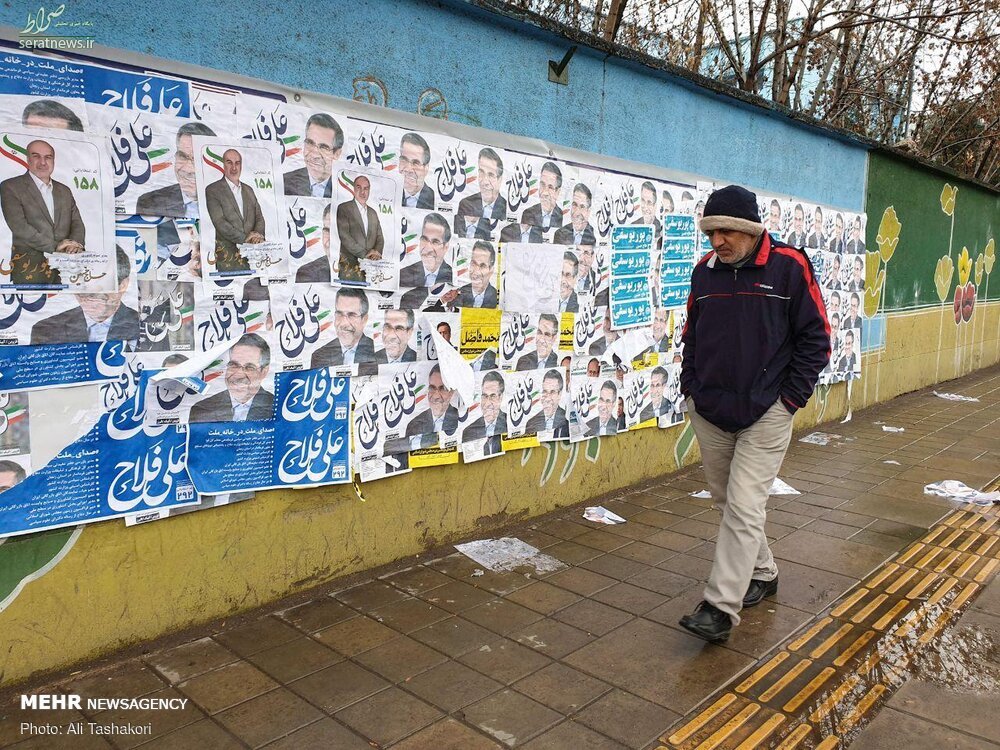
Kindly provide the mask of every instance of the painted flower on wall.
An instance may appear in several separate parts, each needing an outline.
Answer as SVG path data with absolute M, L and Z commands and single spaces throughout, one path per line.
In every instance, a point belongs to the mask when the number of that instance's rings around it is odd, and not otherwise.
M 987 244 L 984 253 L 984 269 L 987 276 L 991 274 L 995 261 L 995 243 L 992 237 Z
M 977 287 L 982 284 L 985 262 L 985 257 L 983 253 L 980 253 L 976 259 L 974 268 L 975 268 L 974 274 L 975 282 Z
M 963 286 L 969 282 L 972 269 L 972 262 L 967 247 L 963 247 L 957 261 L 958 276 L 959 284 Z
M 879 250 L 879 255 L 884 263 L 888 263 L 892 256 L 898 244 L 901 226 L 893 206 L 889 206 L 884 212 L 880 223 L 876 240 Z
M 976 296 L 976 287 L 970 282 L 963 286 L 956 286 L 953 307 L 954 314 L 956 325 L 970 320 L 974 311 Z
M 940 197 L 940 201 L 942 210 L 946 215 L 953 216 L 954 209 L 958 190 L 958 188 L 954 187 L 949 184 L 945 184 Z
M 934 277 L 935 286 L 940 300 L 944 302 L 948 297 L 954 272 L 954 265 L 951 257 L 946 255 L 940 258 L 937 262 Z

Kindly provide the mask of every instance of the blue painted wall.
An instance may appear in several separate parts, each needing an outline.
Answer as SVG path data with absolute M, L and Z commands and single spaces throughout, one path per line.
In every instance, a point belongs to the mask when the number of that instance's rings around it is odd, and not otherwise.
M 421 0 L 217 0 L 211 3 L 183 0 L 152 4 L 109 3 L 104 0 L 75 0 L 67 5 L 66 17 L 92 21 L 97 43 L 223 70 L 352 99 L 356 76 L 374 76 L 386 84 L 389 107 L 414 112 L 421 91 L 434 86 L 447 98 L 450 119 L 608 155 L 747 184 L 853 210 L 863 210 L 866 151 L 785 120 L 741 106 L 709 92 L 693 90 L 660 73 L 581 49 L 570 64 L 570 85 L 561 87 L 547 81 L 547 60 L 560 59 L 570 43 L 536 29 L 453 1 L 443 4 Z M 23 28 L 25 3 L 0 6 L 0 22 Z

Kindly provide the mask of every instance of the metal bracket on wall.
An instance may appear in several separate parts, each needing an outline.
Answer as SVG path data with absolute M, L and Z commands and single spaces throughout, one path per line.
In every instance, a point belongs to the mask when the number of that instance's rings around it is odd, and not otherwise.
M 552 59 L 548 63 L 548 81 L 563 85 L 568 85 L 568 72 L 567 68 L 570 61 L 574 55 L 577 49 L 576 44 L 569 49 L 558 63 Z

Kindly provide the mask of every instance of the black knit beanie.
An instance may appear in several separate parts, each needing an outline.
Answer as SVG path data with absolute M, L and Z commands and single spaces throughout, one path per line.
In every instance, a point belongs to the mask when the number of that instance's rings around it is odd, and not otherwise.
M 703 232 L 720 229 L 740 231 L 758 237 L 764 230 L 759 213 L 756 194 L 737 185 L 730 185 L 713 192 L 707 200 L 699 226 Z

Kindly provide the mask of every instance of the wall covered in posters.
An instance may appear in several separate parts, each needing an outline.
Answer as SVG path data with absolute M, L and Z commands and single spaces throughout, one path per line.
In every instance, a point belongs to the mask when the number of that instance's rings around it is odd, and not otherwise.
M 186 88 L 171 77 L 81 70 L 54 98 L 77 115 L 86 132 L 106 127 L 115 192 L 116 242 L 132 265 L 126 284 L 100 298 L 120 340 L 136 351 L 109 358 L 118 369 L 102 372 L 89 326 L 57 344 L 86 350 L 61 357 L 63 391 L 92 388 L 101 412 L 140 420 L 142 436 L 173 434 L 188 423 L 224 452 L 237 433 L 252 430 L 263 479 L 243 487 L 199 474 L 197 506 L 180 497 L 127 514 L 133 529 L 107 523 L 8 538 L 0 547 L 0 622 L 18 646 L 0 657 L 4 682 L 275 598 L 291 591 L 580 500 L 586 487 L 611 491 L 673 469 L 697 456 L 682 414 L 670 405 L 683 324 L 684 274 L 704 241 L 691 230 L 710 179 L 756 187 L 770 232 L 807 246 L 829 306 L 838 305 L 844 319 L 832 342 L 836 355 L 803 423 L 847 411 L 849 382 L 900 342 L 883 332 L 877 353 L 862 356 L 866 283 L 883 207 L 864 210 L 865 153 L 859 148 L 582 50 L 569 88 L 554 87 L 543 78 L 546 59 L 561 57 L 567 43 L 533 32 L 513 34 L 471 11 L 409 1 L 390 7 L 371 1 L 345 10 L 357 22 L 446 24 L 460 32 L 442 55 L 483 76 L 512 69 L 486 101 L 473 76 L 445 76 L 431 59 L 372 58 L 340 34 L 344 76 L 315 78 L 315 60 L 329 41 L 308 31 L 301 40 L 266 40 L 291 51 L 279 69 L 241 43 L 156 39 L 159 54 L 450 121 L 407 118 L 347 101 L 308 97 L 308 106 L 259 82 L 244 88 L 205 70 Z M 611 321 L 611 231 L 634 225 L 654 228 L 656 259 L 646 278 L 654 307 L 642 330 L 644 346 Z M 350 376 L 355 434 L 377 449 L 355 442 L 350 468 L 365 502 L 349 487 L 252 494 L 284 475 L 300 485 L 342 481 L 343 453 L 334 384 Z M 74 307 L 55 290 L 13 301 L 8 357 L 31 356 L 33 327 Z M 81 4 L 72 11 L 93 17 L 103 43 L 136 50 L 147 20 Z M 83 575 L 79 559 L 107 561 L 88 582 L 108 605 L 73 621 L 55 606 Z M 453 344 L 475 372 L 468 404 L 444 380 L 430 330 Z M 285 404 L 289 413 L 323 414 L 325 446 L 291 431 L 281 451 L 272 445 Z M 64 449 L 30 423 L 11 434 L 12 459 Z M 7 101 L 7 121 L 24 126 L 24 109 L 42 93 L 34 89 Z M 34 390 L 10 393 L 10 421 L 25 424 Z M 148 471 L 132 474 L 153 500 L 162 490 L 151 454 Z M 155 373 L 193 362 L 176 377 L 152 382 Z M 283 232 L 274 233 L 273 206 L 284 201 Z M 298 383 L 291 405 L 279 393 L 281 381 Z M 650 114 L 620 121 L 626 103 Z M 298 450 L 297 469 L 282 469 L 281 458 Z M 508 61 L 538 60 L 538 75 Z M 706 127 L 689 128 L 690 112 L 699 112 Z M 781 158 L 756 143 L 783 143 Z M 453 126 L 456 122 L 484 125 L 500 133 Z M 265 146 L 270 164 L 244 147 Z M 160 594 L 176 604 L 165 620 Z M 589 418 L 570 422 L 576 402 Z M 609 164 L 608 154 L 643 164 Z M 201 225 L 212 222 L 209 249 Z M 208 14 L 238 12 L 224 4 Z M 496 107 L 496 96 L 519 106 Z M 531 278 L 530 292 L 513 280 Z

